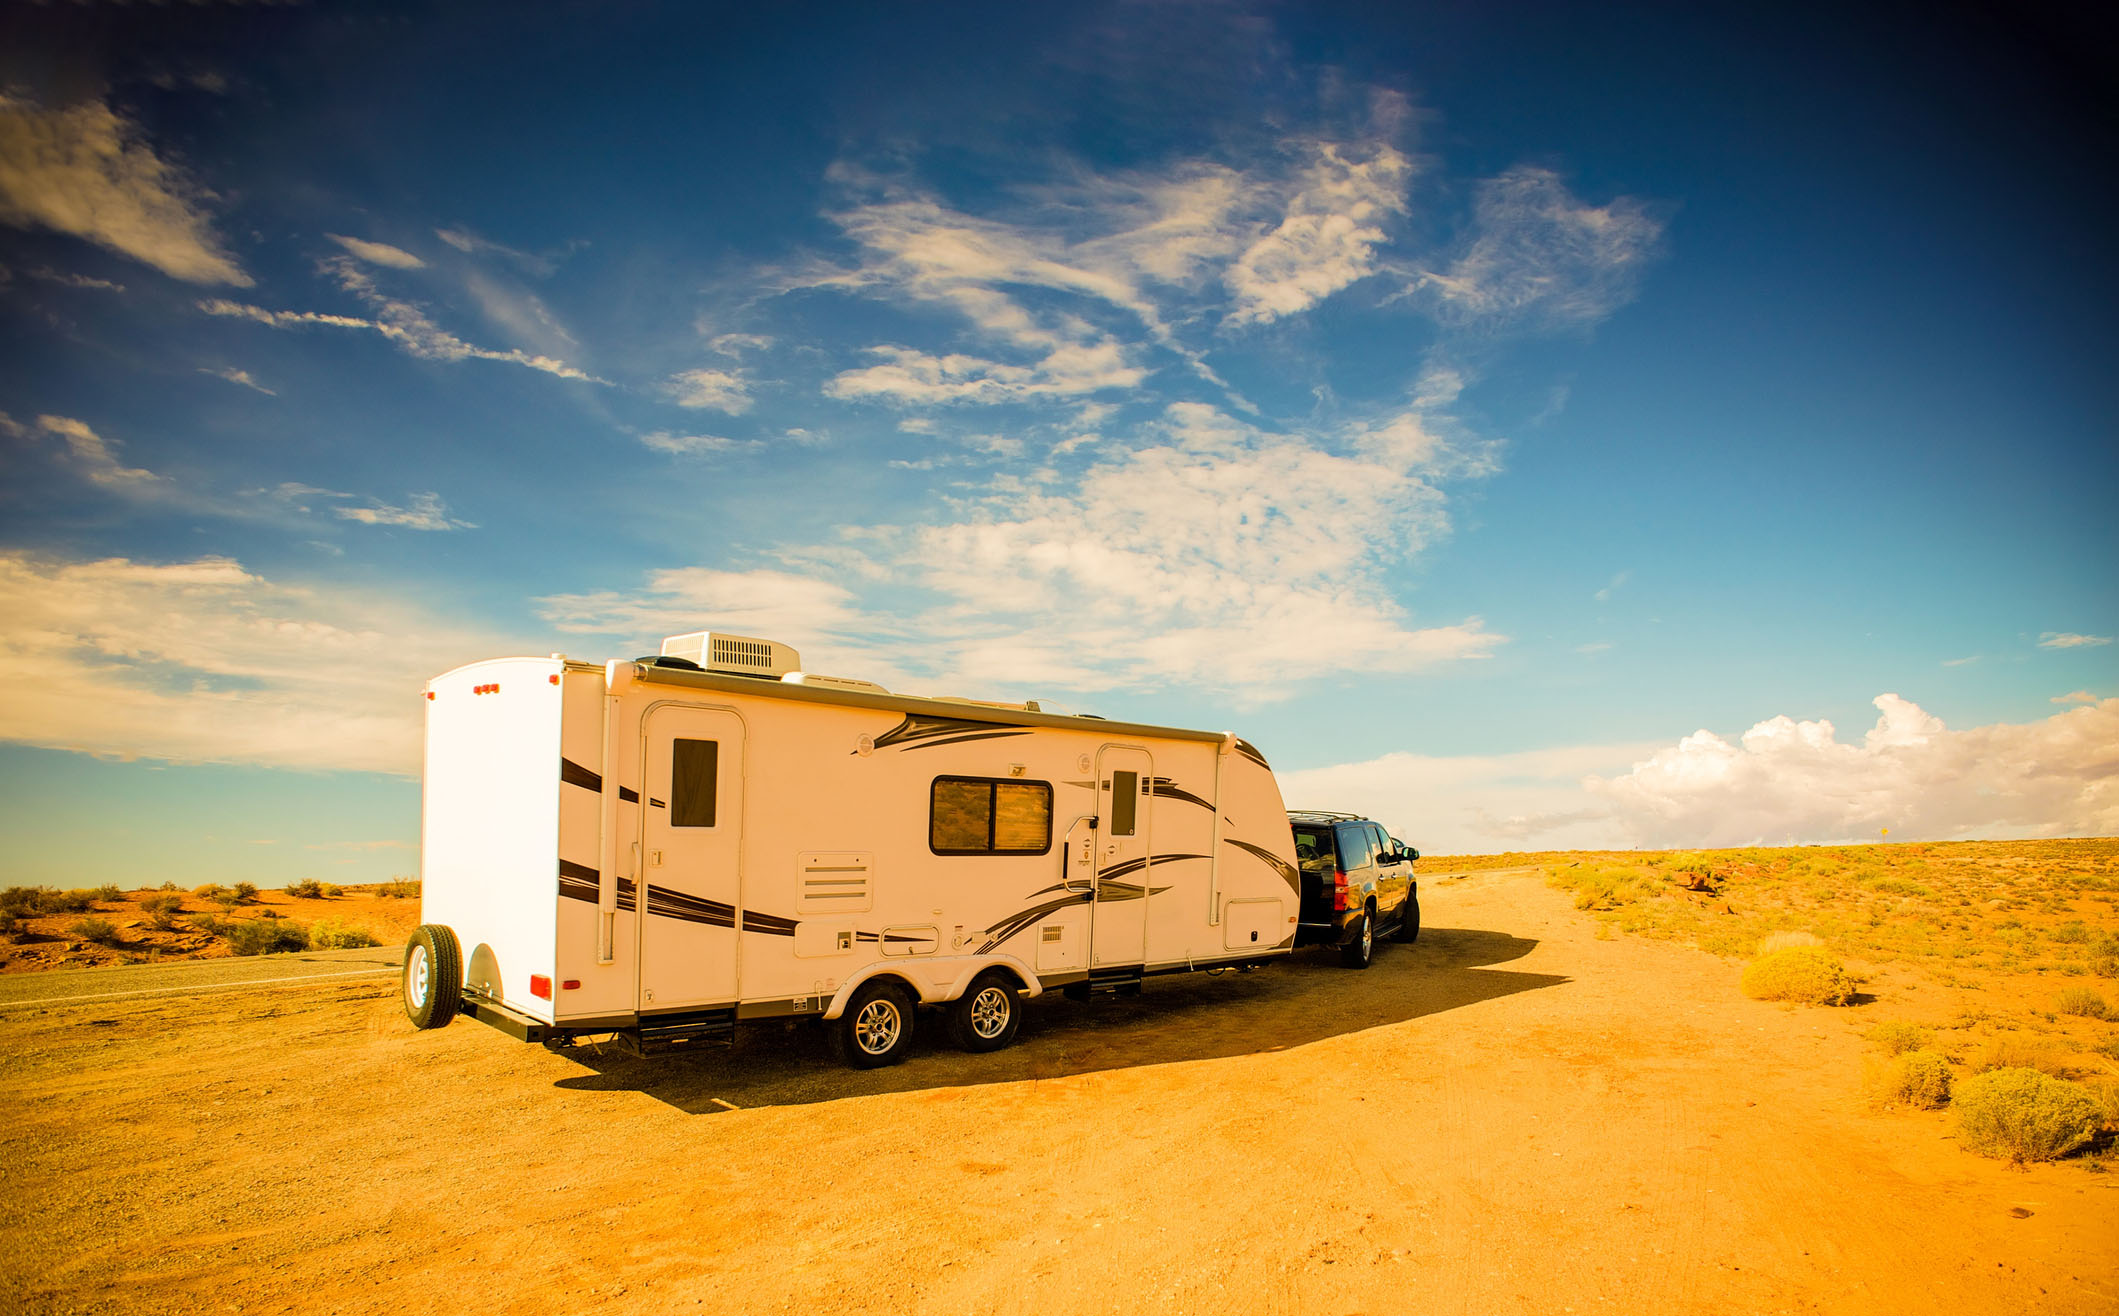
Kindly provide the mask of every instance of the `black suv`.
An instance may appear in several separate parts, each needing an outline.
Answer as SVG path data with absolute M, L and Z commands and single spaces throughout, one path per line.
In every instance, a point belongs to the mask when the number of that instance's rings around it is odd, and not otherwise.
M 1378 927 L 1389 927 L 1395 940 L 1409 943 L 1418 937 L 1420 918 L 1414 864 L 1419 854 L 1389 835 L 1380 824 L 1353 814 L 1306 811 L 1289 811 L 1301 877 L 1301 901 L 1296 945 L 1336 945 L 1347 968 L 1366 968 L 1371 961 Z

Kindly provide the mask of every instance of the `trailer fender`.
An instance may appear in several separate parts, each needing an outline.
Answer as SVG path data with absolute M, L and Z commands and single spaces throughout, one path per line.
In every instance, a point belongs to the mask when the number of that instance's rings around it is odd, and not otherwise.
M 822 1015 L 825 1020 L 837 1020 L 856 991 L 875 978 L 891 978 L 903 984 L 921 1005 L 941 1004 L 957 998 L 980 972 L 998 966 L 1019 979 L 1027 996 L 1037 996 L 1043 991 L 1035 974 L 1015 955 L 1001 955 L 924 957 L 917 963 L 885 962 L 869 965 L 839 985 Z

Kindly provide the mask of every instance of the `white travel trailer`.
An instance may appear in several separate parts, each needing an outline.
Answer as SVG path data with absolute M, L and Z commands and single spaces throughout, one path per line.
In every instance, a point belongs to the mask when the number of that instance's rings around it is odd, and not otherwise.
M 959 1045 L 992 1051 L 1014 1039 L 1025 995 L 1137 990 L 1147 974 L 1259 964 L 1293 946 L 1300 879 L 1282 796 L 1264 757 L 1236 736 L 1042 712 L 1038 706 L 892 694 L 874 683 L 802 673 L 794 650 L 766 640 L 706 633 L 669 639 L 660 657 L 595 665 L 563 658 L 500 658 L 455 669 L 427 685 L 422 925 L 408 947 L 403 980 L 408 1013 L 424 1028 L 466 1013 L 525 1040 L 562 1045 L 576 1035 L 614 1033 L 640 1051 L 727 1038 L 742 1021 L 822 1018 L 847 1061 L 866 1068 L 903 1058 L 920 1006 L 938 1006 Z

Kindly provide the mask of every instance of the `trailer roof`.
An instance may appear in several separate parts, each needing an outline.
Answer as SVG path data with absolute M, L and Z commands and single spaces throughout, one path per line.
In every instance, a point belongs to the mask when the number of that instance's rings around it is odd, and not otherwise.
M 636 678 L 644 682 L 768 698 L 910 713 L 942 714 L 962 720 L 1010 726 L 1063 728 L 1192 741 L 1219 742 L 1229 733 L 1116 721 L 1092 715 L 1062 715 L 953 699 L 835 689 L 664 666 L 642 660 L 631 663 Z

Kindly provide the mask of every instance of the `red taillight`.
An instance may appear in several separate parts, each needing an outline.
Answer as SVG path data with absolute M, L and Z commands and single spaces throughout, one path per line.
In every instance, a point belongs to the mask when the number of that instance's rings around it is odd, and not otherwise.
M 530 979 L 530 990 L 532 995 L 545 1000 L 551 1000 L 551 980 L 549 976 L 543 975 L 532 975 Z
M 562 989 L 571 991 L 578 990 L 581 985 L 579 980 L 564 980 L 561 985 Z
M 1348 907 L 1348 895 L 1347 876 L 1344 871 L 1335 871 L 1334 880 L 1333 909 L 1337 912 L 1344 912 Z

